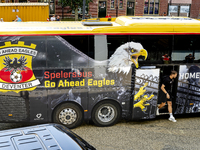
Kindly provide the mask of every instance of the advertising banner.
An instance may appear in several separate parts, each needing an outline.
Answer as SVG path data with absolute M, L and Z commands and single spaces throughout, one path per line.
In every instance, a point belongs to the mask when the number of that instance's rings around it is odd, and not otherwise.
M 200 65 L 192 65 L 188 64 L 186 65 L 181 65 L 180 67 L 178 83 L 178 86 L 176 98 L 176 105 L 175 114 L 194 113 L 200 112 L 200 72 Z
M 30 108 L 31 120 L 41 121 L 46 119 L 47 110 L 48 108 L 52 110 L 61 103 L 67 101 L 73 101 L 83 107 L 87 112 L 89 118 L 93 107 L 100 101 L 109 99 L 117 102 L 122 108 L 122 117 L 126 117 L 131 115 L 130 110 L 132 103 L 133 86 L 132 82 L 134 69 L 139 67 L 138 57 L 142 56 L 146 60 L 148 53 L 141 44 L 136 42 L 128 42 L 120 44 L 118 46 L 112 54 L 107 58 L 107 51 L 102 51 L 102 44 L 107 50 L 107 40 L 106 36 L 92 38 L 90 42 L 94 42 L 94 51 L 90 50 L 97 55 L 106 56 L 103 60 L 90 57 L 85 49 L 77 49 L 77 44 L 66 40 L 67 37 L 53 36 L 12 36 L 0 38 L 0 72 L 0 96 L 6 96 L 11 93 L 15 97 L 22 97 L 22 92 L 27 93 L 25 98 L 22 98 L 23 102 L 30 104 Z

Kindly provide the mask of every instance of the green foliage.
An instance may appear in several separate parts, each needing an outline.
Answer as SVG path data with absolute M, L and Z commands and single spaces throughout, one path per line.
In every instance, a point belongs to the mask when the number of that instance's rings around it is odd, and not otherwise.
M 58 0 L 58 6 L 61 6 L 63 8 L 67 6 L 69 6 L 67 1 L 69 0 Z
M 73 9 L 75 12 L 75 20 L 78 20 L 78 8 L 83 7 L 83 0 L 58 0 L 58 5 L 62 7 L 62 18 L 64 18 L 64 9 L 66 6 L 70 6 L 71 9 L 66 13 L 68 13 L 72 11 Z M 85 0 L 85 4 L 86 6 L 91 2 L 94 0 Z M 87 10 L 88 12 L 88 7 Z
M 58 5 L 62 7 L 70 6 L 71 10 L 74 10 L 79 7 L 83 7 L 83 0 L 58 0 Z M 91 2 L 94 0 L 86 0 L 86 5 Z

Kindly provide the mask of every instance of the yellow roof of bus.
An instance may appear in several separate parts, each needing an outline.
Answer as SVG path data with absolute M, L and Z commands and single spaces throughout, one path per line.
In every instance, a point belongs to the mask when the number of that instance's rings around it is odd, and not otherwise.
M 185 17 L 150 17 L 126 16 L 122 16 L 107 22 L 111 22 L 112 26 L 108 26 L 104 25 L 102 20 L 107 20 L 104 18 L 99 21 L 96 19 L 91 20 L 79 21 L 80 22 L 75 21 L 67 22 L 69 21 L 41 22 L 0 22 L 0 36 L 13 35 L 70 35 L 80 35 L 84 34 L 88 35 L 93 34 L 153 34 L 168 33 L 166 34 L 185 33 L 196 34 L 200 33 L 200 21 L 193 19 Z M 103 25 L 98 25 L 84 26 L 83 24 L 85 22 L 98 23 Z

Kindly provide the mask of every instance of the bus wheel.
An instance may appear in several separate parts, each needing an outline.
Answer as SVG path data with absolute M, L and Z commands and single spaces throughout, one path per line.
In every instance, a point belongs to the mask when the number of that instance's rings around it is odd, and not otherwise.
M 54 112 L 53 116 L 53 120 L 54 122 L 62 124 L 69 128 L 74 128 L 78 126 L 82 123 L 83 119 L 83 114 L 79 107 L 75 104 L 71 103 L 66 103 L 64 104 L 63 104 L 57 107 Z
M 94 123 L 98 126 L 110 126 L 115 124 L 120 119 L 121 115 L 121 113 L 119 105 L 114 102 L 110 101 L 104 101 L 104 102 L 97 104 L 94 108 L 92 114 L 92 119 Z

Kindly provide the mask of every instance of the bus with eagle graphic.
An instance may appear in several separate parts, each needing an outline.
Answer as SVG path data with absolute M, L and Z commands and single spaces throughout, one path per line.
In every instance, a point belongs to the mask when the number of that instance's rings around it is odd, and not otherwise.
M 91 21 L 73 22 L 50 22 L 46 23 L 38 22 L 30 22 L 14 23 L 4 22 L 1 24 L 0 51 L 0 113 L 0 122 L 54 122 L 63 124 L 69 128 L 73 128 L 79 126 L 83 121 L 88 122 L 91 120 L 98 126 L 108 126 L 113 125 L 118 122 L 120 118 L 129 119 L 151 119 L 156 117 L 156 110 L 157 106 L 160 102 L 159 95 L 162 76 L 169 74 L 170 70 L 176 70 L 179 74 L 179 78 L 174 81 L 173 88 L 174 101 L 173 108 L 175 114 L 195 113 L 200 111 L 199 95 L 199 63 L 187 64 L 182 63 L 185 54 L 191 52 L 186 50 L 184 54 L 176 45 L 182 40 L 188 40 L 188 36 L 192 37 L 194 47 L 198 49 L 196 42 L 199 37 L 197 33 L 193 36 L 193 32 L 183 36 L 183 33 L 190 30 L 189 24 L 197 25 L 199 21 L 187 18 L 171 18 L 170 22 L 166 21 L 167 17 L 159 17 L 151 22 L 147 21 L 148 17 L 119 17 L 114 21 L 108 21 L 104 22 L 95 20 Z M 164 53 L 169 53 L 171 57 L 171 64 L 164 64 L 160 59 Z M 184 21 L 185 28 L 180 35 L 174 33 L 176 25 L 177 31 Z M 159 25 L 159 34 L 153 25 L 163 23 L 167 26 L 169 30 Z M 160 110 L 160 114 L 166 114 L 167 108 Z M 199 55 L 199 51 L 194 51 L 194 55 Z

